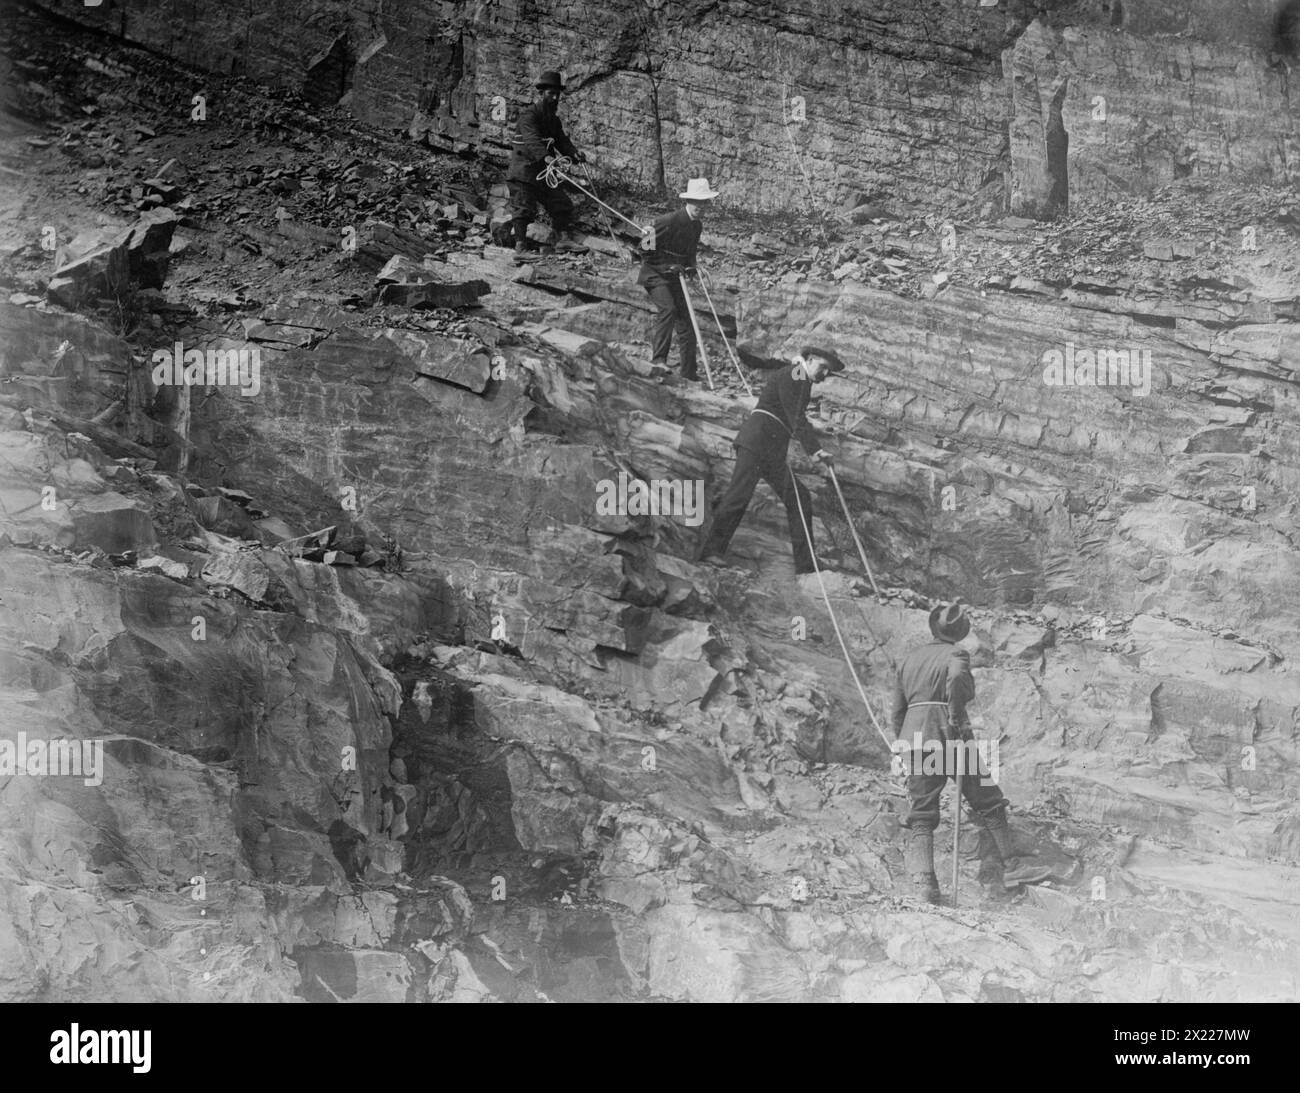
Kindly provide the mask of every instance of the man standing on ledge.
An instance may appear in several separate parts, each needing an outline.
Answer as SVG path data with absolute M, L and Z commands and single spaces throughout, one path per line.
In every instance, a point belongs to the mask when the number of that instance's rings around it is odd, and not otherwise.
M 760 479 L 767 481 L 785 505 L 796 575 L 814 572 L 812 547 L 812 507 L 809 492 L 791 473 L 787 459 L 790 440 L 797 436 L 806 452 L 827 466 L 832 462 L 831 454 L 823 449 L 805 415 L 812 385 L 845 368 L 844 362 L 830 350 L 806 346 L 790 364 L 781 364 L 766 383 L 757 404 L 735 438 L 736 463 L 732 478 L 715 510 L 712 527 L 700 554 L 704 563 L 721 562 Z M 741 358 L 752 365 L 769 368 L 775 363 L 740 349 Z
M 902 825 L 910 831 L 904 857 L 914 894 L 932 904 L 940 903 L 940 893 L 934 867 L 933 839 L 940 815 L 940 798 L 948 778 L 957 775 L 952 762 L 968 752 L 955 744 L 974 740 L 966 711 L 975 694 L 969 652 L 957 646 L 971 632 L 967 605 L 954 603 L 933 608 L 928 621 L 934 640 L 909 652 L 898 666 L 893 703 L 893 726 L 905 759 L 910 810 Z M 1010 888 L 1047 879 L 1052 871 L 1014 857 L 1006 812 L 1009 803 L 984 769 L 976 771 L 962 770 L 961 792 L 990 834 L 1003 863 L 1003 884 Z M 932 740 L 931 751 L 941 749 L 943 772 L 923 774 L 922 746 Z
M 506 176 L 510 193 L 510 205 L 516 254 L 521 256 L 531 249 L 526 230 L 534 218 L 538 202 L 546 208 L 557 236 L 556 250 L 582 253 L 587 250 L 572 232 L 573 207 L 569 196 L 559 187 L 552 188 L 537 178 L 545 169 L 547 156 L 562 155 L 580 163 L 587 162 L 587 157 L 575 148 L 565 133 L 558 116 L 558 104 L 564 89 L 560 72 L 547 70 L 535 85 L 540 93 L 539 100 L 523 111 L 518 118 L 511 159 Z
M 697 380 L 697 348 L 688 307 L 678 273 L 695 273 L 696 252 L 702 231 L 702 215 L 709 202 L 719 194 L 710 188 L 706 178 L 690 179 L 686 191 L 678 195 L 686 202 L 683 209 L 660 217 L 643 230 L 642 248 L 644 252 L 638 282 L 645 287 L 658 311 L 651 333 L 652 366 L 666 370 L 673 332 L 677 333 L 681 359 L 681 376 L 687 380 Z

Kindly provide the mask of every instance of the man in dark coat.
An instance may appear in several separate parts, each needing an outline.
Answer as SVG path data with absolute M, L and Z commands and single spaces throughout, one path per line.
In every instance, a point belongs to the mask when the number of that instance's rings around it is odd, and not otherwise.
M 970 634 L 970 621 L 965 604 L 936 606 L 930 613 L 929 624 L 934 640 L 909 652 L 897 667 L 892 716 L 896 737 L 895 752 L 903 757 L 911 808 L 903 824 L 910 832 L 904 859 L 915 894 L 932 903 L 939 903 L 939 890 L 934 868 L 933 838 L 940 816 L 940 798 L 948 779 L 960 771 L 962 795 L 989 832 L 1003 862 L 1003 884 L 1009 888 L 1046 879 L 1050 872 L 1014 856 L 1006 813 L 1009 803 L 978 759 L 966 710 L 975 693 L 969 653 L 956 645 Z
M 510 205 L 516 253 L 521 255 L 530 249 L 526 229 L 535 217 L 537 204 L 541 203 L 549 213 L 557 237 L 556 250 L 579 252 L 587 250 L 572 232 L 573 204 L 561 187 L 552 188 L 537 178 L 545 169 L 547 156 L 562 155 L 582 164 L 588 158 L 575 148 L 565 133 L 557 113 L 560 97 L 564 90 L 560 72 L 546 71 L 535 85 L 541 94 L 538 101 L 521 112 L 517 122 L 511 158 L 506 177 L 510 192 Z
M 778 366 L 766 383 L 757 404 L 735 437 L 736 465 L 729 486 L 714 511 L 712 527 L 701 551 L 701 560 L 708 563 L 721 561 L 752 497 L 759 479 L 766 480 L 786 506 L 788 528 L 797 574 L 813 573 L 812 532 L 812 509 L 809 491 L 791 474 L 787 459 L 790 440 L 796 436 L 807 453 L 828 466 L 832 461 L 830 453 L 823 449 L 805 415 L 812 385 L 845 368 L 844 362 L 830 350 L 806 346 L 792 362 Z M 761 366 L 773 364 L 742 350 L 742 357 Z
M 641 245 L 644 252 L 638 282 L 644 287 L 657 307 L 657 316 L 651 329 L 652 365 L 666 369 L 673 333 L 677 333 L 681 357 L 681 376 L 687 380 L 697 380 L 697 348 L 687 303 L 678 274 L 682 272 L 695 273 L 696 253 L 702 230 L 702 216 L 709 202 L 719 195 L 709 187 L 707 178 L 690 179 L 686 192 L 679 195 L 685 202 L 684 209 L 659 217 L 646 229 Z

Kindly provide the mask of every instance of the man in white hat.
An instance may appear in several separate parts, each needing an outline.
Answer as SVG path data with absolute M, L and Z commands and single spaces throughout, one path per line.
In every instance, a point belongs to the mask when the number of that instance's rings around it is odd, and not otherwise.
M 652 364 L 666 369 L 674 330 L 678 336 L 681 358 L 681 376 L 688 380 L 697 380 L 697 348 L 687 304 L 679 278 L 679 272 L 694 273 L 697 247 L 701 236 L 703 211 L 719 193 L 711 189 L 706 178 L 694 178 L 689 181 L 687 190 L 679 195 L 685 202 L 684 209 L 660 217 L 645 229 L 641 245 L 644 253 L 638 283 L 644 286 L 659 311 L 651 330 Z

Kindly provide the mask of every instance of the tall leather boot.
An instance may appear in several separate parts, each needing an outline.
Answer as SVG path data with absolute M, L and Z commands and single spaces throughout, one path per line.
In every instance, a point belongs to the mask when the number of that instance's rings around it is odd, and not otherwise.
M 921 899 L 932 904 L 939 904 L 941 896 L 934 867 L 933 831 L 919 829 L 912 829 L 909 834 L 909 839 L 905 852 L 905 865 L 908 872 L 912 894 Z
M 986 818 L 984 822 L 1003 864 L 1003 883 L 1005 888 L 1014 888 L 1024 884 L 1038 883 L 1049 878 L 1051 874 L 1050 868 L 1014 854 L 1010 828 L 1004 813 L 993 818 Z

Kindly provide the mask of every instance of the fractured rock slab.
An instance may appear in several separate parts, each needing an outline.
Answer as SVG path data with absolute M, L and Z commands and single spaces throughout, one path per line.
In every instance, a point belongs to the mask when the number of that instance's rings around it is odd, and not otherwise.
M 478 394 L 483 392 L 491 375 L 491 361 L 486 349 L 469 347 L 451 338 L 402 330 L 391 329 L 386 332 L 386 337 L 420 375 L 427 376 L 460 386 Z

